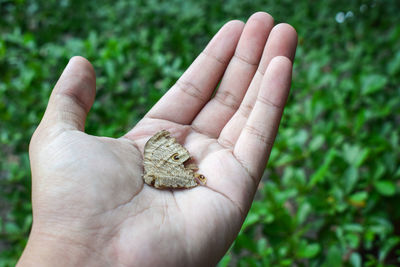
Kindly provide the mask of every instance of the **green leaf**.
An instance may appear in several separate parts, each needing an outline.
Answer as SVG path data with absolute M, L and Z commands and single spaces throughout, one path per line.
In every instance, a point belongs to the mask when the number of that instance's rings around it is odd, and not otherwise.
M 388 196 L 392 196 L 395 194 L 396 190 L 396 188 L 392 181 L 384 180 L 379 180 L 374 183 L 374 185 L 376 189 L 381 195 Z
M 326 258 L 322 265 L 322 267 L 341 267 L 342 265 L 341 261 L 342 255 L 341 251 L 338 246 L 333 245 L 328 249 L 327 253 Z
M 389 74 L 393 75 L 399 72 L 400 70 L 400 51 L 396 51 L 398 52 L 396 54 L 388 64 L 388 66 L 387 64 Z
M 342 226 L 343 230 L 352 232 L 356 232 L 360 233 L 363 232 L 364 229 L 362 225 L 361 224 L 353 223 L 347 223 L 349 224 L 345 224 Z
M 315 151 L 321 148 L 321 147 L 324 143 L 325 141 L 325 137 L 323 135 L 320 135 L 313 137 L 314 138 L 310 141 L 309 146 L 309 147 L 311 151 Z
M 246 218 L 242 226 L 242 231 L 245 231 L 247 228 L 256 223 L 260 220 L 260 214 L 258 213 L 253 212 L 249 212 L 249 213 Z
M 354 194 L 352 194 L 349 198 L 349 200 L 350 204 L 356 207 L 364 207 L 365 205 L 365 200 L 367 199 L 368 195 L 368 193 L 364 191 L 360 192 L 358 192 Z
M 229 264 L 231 260 L 231 256 L 230 254 L 226 254 L 220 261 L 217 266 L 220 267 L 225 267 L 229 266 Z
M 320 251 L 320 246 L 318 243 L 314 243 L 312 244 L 306 244 L 300 245 L 297 251 L 297 256 L 300 258 L 312 258 L 316 256 Z
M 367 157 L 369 153 L 369 148 L 361 148 L 360 146 L 356 145 L 344 144 L 342 154 L 342 156 L 346 162 L 350 165 L 357 167 L 359 167 L 364 161 Z
M 238 246 L 253 252 L 256 253 L 257 251 L 257 246 L 255 241 L 249 236 L 245 234 L 239 234 L 236 240 L 236 245 L 238 245 Z
M 279 264 L 281 266 L 293 266 L 293 260 L 291 259 L 284 259 L 280 261 Z
M 357 168 L 353 166 L 350 166 L 350 167 L 346 169 L 343 179 L 344 179 L 345 191 L 346 193 L 350 193 L 354 188 L 359 178 L 359 173 Z
M 8 222 L 6 223 L 5 224 L 5 232 L 9 234 L 13 234 L 13 235 L 21 233 L 21 229 L 20 228 L 16 223 L 12 222 Z
M 322 165 L 315 173 L 311 176 L 309 184 L 311 187 L 318 183 L 323 181 L 325 177 L 326 173 L 327 173 L 332 161 L 333 161 L 336 155 L 336 150 L 332 148 L 331 148 L 326 156 Z
M 1 61 L 6 54 L 6 46 L 5 42 L 1 39 L 0 40 L 0 59 Z
M 302 224 L 306 219 L 310 212 L 311 212 L 312 208 L 310 204 L 311 203 L 305 202 L 299 206 L 296 216 L 297 216 L 297 222 L 298 224 Z
M 378 74 L 369 74 L 371 75 L 366 75 L 363 77 L 362 84 L 362 94 L 365 95 L 371 94 L 376 92 L 380 90 L 385 86 L 388 81 L 388 78 L 382 75 Z
M 347 234 L 345 234 L 344 237 L 346 241 L 347 246 L 351 248 L 356 249 L 359 247 L 360 242 L 360 238 L 359 234 L 349 233 Z
M 353 252 L 350 257 L 349 261 L 352 267 L 361 267 L 362 263 L 362 260 L 360 254 L 356 252 Z
M 400 237 L 394 236 L 396 237 L 392 237 L 385 241 L 383 245 L 380 250 L 379 255 L 379 260 L 380 262 L 384 262 L 385 258 L 386 258 L 388 253 L 397 245 L 400 243 Z

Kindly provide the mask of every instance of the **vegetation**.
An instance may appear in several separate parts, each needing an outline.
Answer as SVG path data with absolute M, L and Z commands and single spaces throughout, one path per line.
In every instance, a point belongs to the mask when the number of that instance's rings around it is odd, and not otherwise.
M 44 111 L 51 90 L 69 58 L 74 55 L 82 55 L 89 59 L 96 69 L 98 94 L 87 122 L 87 131 L 91 134 L 118 137 L 134 125 L 174 82 L 202 49 L 218 28 L 230 19 L 245 19 L 254 12 L 261 10 L 269 12 L 279 22 L 288 22 L 297 29 L 299 36 L 292 91 L 264 179 L 260 185 L 256 200 L 234 245 L 222 260 L 219 266 L 395 266 L 400 264 L 400 210 L 397 206 L 400 202 L 400 25 L 398 19 L 400 6 L 397 0 L 343 1 L 300 1 L 230 0 L 225 1 L 187 0 L 158 1 L 154 0 L 79 1 L 73 0 L 0 0 L 0 266 L 13 266 L 24 248 L 32 220 L 30 198 L 30 171 L 27 151 L 30 138 Z

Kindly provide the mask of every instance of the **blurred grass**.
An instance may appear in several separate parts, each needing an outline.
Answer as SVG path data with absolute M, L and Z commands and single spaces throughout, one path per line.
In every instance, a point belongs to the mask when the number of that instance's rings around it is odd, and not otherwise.
M 189 65 L 215 32 L 230 19 L 246 20 L 252 13 L 260 10 L 269 12 L 279 22 L 288 22 L 298 30 L 299 38 L 291 94 L 267 170 L 268 179 L 264 179 L 260 186 L 257 198 L 234 245 L 222 260 L 219 266 L 398 266 L 400 262 L 400 211 L 397 207 L 400 199 L 400 154 L 399 150 L 400 126 L 400 3 L 394 0 L 356 1 L 263 1 L 259 0 L 195 1 L 118 0 L 114 1 L 34 0 L 0 1 L 0 259 L 0 266 L 13 266 L 24 248 L 32 219 L 30 200 L 30 173 L 27 152 L 30 137 L 44 112 L 51 89 L 71 55 L 81 55 L 89 59 L 96 69 L 98 93 L 87 123 L 87 131 L 92 134 L 118 137 L 134 125 L 174 82 Z

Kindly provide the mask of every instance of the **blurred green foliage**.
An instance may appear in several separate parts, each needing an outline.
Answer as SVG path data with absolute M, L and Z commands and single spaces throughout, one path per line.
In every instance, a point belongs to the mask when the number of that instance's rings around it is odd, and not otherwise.
M 87 131 L 92 134 L 118 137 L 134 125 L 174 82 L 202 49 L 217 29 L 230 19 L 244 20 L 255 11 L 267 11 L 279 22 L 288 22 L 298 30 L 299 38 L 291 94 L 266 173 L 250 212 L 236 241 L 219 266 L 353 266 L 395 266 L 400 264 L 400 171 L 400 25 L 399 21 L 400 3 L 395 0 L 347 1 L 290 1 L 234 0 L 222 1 L 192 0 L 188 1 L 124 0 L 109 1 L 43 0 L 0 0 L 0 251 L 0 266 L 13 266 L 24 248 L 32 220 L 30 198 L 30 172 L 27 152 L 30 137 L 43 114 L 51 90 L 69 58 L 74 55 L 83 55 L 92 62 L 96 70 L 98 91 L 96 101 L 87 122 Z

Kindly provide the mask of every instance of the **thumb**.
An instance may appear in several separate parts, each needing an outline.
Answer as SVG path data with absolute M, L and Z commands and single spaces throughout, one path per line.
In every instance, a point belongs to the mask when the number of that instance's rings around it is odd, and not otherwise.
M 46 128 L 57 125 L 64 129 L 78 130 L 83 131 L 87 114 L 94 102 L 96 87 L 96 79 L 94 70 L 90 62 L 82 57 L 76 56 L 71 58 L 58 81 L 53 90 L 41 124 L 45 124 Z

